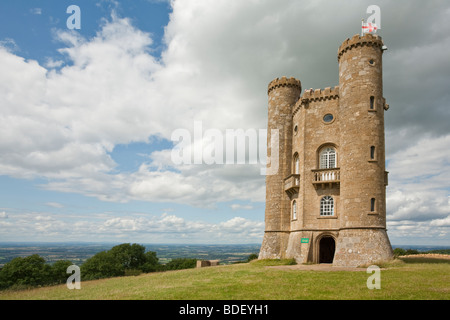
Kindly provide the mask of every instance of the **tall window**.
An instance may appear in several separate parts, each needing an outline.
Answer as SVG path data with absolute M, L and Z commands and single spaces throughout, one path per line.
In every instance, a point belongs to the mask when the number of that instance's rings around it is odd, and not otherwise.
M 292 219 L 295 220 L 297 219 L 297 205 L 295 199 L 292 204 Z
M 333 216 L 334 214 L 334 199 L 330 196 L 326 196 L 322 198 L 320 204 L 320 215 L 323 216 Z
M 374 108 L 374 104 L 375 100 L 374 102 L 374 96 L 371 96 L 370 99 L 370 109 L 373 110 Z
M 327 169 L 336 168 L 336 152 L 334 148 L 328 147 L 327 147 L 320 152 L 320 169 Z
M 300 171 L 299 165 L 300 167 L 299 158 L 298 154 L 297 153 L 294 157 L 294 174 L 299 174 L 299 169 Z
M 372 198 L 371 201 L 371 212 L 375 212 L 376 206 L 376 202 L 375 198 Z
M 371 160 L 374 160 L 375 158 L 375 146 L 371 146 L 370 151 L 370 156 Z

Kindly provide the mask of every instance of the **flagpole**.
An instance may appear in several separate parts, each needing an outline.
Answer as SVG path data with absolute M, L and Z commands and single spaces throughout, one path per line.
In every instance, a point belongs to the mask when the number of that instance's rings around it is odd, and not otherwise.
M 364 19 L 362 19 L 361 32 L 361 38 L 364 34 L 364 28 L 363 30 L 364 24 Z

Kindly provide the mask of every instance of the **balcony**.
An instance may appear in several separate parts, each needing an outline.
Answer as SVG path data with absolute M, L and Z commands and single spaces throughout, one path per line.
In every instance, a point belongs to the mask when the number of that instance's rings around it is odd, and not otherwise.
M 298 174 L 292 174 L 284 180 L 284 188 L 286 193 L 290 196 L 291 196 L 299 192 L 300 184 L 300 175 Z
M 323 188 L 328 187 L 339 186 L 340 182 L 340 169 L 338 168 L 334 168 L 332 169 L 324 169 L 312 170 L 313 174 L 313 184 L 316 188 L 320 187 Z

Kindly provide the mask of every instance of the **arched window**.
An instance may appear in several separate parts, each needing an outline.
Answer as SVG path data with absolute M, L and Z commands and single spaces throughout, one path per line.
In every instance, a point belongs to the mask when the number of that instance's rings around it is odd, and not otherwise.
M 326 196 L 322 198 L 320 204 L 320 215 L 323 216 L 333 216 L 334 214 L 334 199 L 330 196 Z
M 331 147 L 328 147 L 323 149 L 320 153 L 320 169 L 327 169 L 336 168 L 336 153 L 335 149 Z
M 292 220 L 296 220 L 297 218 L 297 204 L 295 200 L 294 200 L 292 204 Z
M 294 159 L 294 174 L 299 174 L 300 166 L 299 158 L 298 154 L 295 154 Z

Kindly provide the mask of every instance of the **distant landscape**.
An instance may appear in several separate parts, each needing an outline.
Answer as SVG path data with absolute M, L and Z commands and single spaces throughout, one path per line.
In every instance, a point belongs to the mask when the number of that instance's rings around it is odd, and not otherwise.
M 102 251 L 108 250 L 120 243 L 36 243 L 12 243 L 0 243 L 0 268 L 6 263 L 17 257 L 25 257 L 33 254 L 37 254 L 45 259 L 47 263 L 52 264 L 59 260 L 70 260 L 73 264 L 81 266 L 87 259 Z M 260 244 L 224 245 L 214 245 L 200 244 L 196 245 L 174 244 L 151 244 L 139 243 L 146 248 L 146 251 L 152 251 L 156 253 L 160 263 L 164 264 L 176 258 L 194 258 L 200 260 L 220 260 L 220 264 L 230 264 L 246 260 L 248 256 L 254 253 L 259 254 Z
M 17 257 L 24 257 L 36 254 L 46 259 L 47 263 L 52 264 L 59 260 L 68 260 L 79 266 L 89 258 L 99 252 L 107 250 L 120 243 L 85 243 L 81 242 L 63 243 L 15 242 L 0 242 L 0 268 L 6 263 Z M 152 251 L 156 253 L 160 263 L 164 264 L 176 258 L 194 258 L 200 260 L 220 260 L 220 264 L 231 264 L 237 262 L 245 261 L 252 253 L 259 254 L 260 244 L 219 244 L 215 245 L 209 244 L 151 244 L 139 243 L 146 248 L 146 251 Z M 443 246 L 393 245 L 393 248 L 413 249 L 422 252 L 426 252 L 436 250 L 450 249 L 450 246 Z

